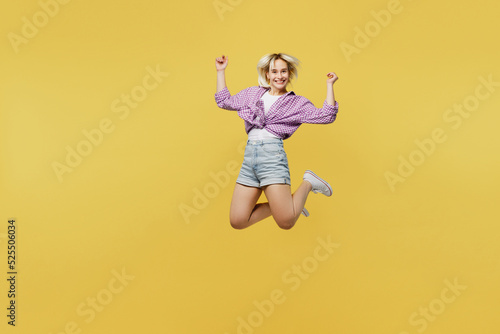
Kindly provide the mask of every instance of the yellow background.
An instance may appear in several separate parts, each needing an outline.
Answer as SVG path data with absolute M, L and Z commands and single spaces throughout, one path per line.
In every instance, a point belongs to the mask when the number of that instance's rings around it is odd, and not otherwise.
M 6 247 L 7 219 L 15 218 L 18 225 L 18 269 L 17 327 L 7 326 L 7 281 L 1 278 L 1 333 L 71 333 L 65 327 L 75 323 L 80 333 L 238 333 L 239 317 L 247 321 L 257 309 L 254 303 L 269 299 L 273 290 L 281 291 L 285 299 L 254 328 L 239 329 L 240 333 L 496 333 L 500 330 L 499 199 L 499 125 L 500 87 L 495 87 L 456 129 L 443 118 L 448 109 L 473 97 L 482 77 L 500 81 L 498 3 L 490 0 L 466 1 L 401 0 L 389 23 L 370 33 L 369 44 L 347 57 L 340 45 L 356 46 L 357 29 L 376 28 L 374 13 L 389 9 L 391 1 L 219 1 L 227 8 L 219 15 L 212 1 L 73 1 L 59 5 L 59 11 L 15 52 L 8 34 L 22 35 L 23 17 L 31 21 L 42 6 L 35 0 L 4 4 L 0 15 L 1 57 L 0 67 L 1 207 L 0 243 L 3 278 L 6 274 Z M 214 58 L 228 54 L 227 84 L 232 94 L 257 83 L 256 63 L 267 52 L 288 52 L 302 61 L 299 77 L 291 89 L 321 106 L 326 96 L 325 73 L 335 71 L 339 77 L 334 89 L 340 108 L 336 122 L 330 125 L 303 125 L 286 144 L 294 190 L 306 169 L 311 169 L 332 183 L 334 194 L 332 198 L 311 194 L 306 205 L 312 216 L 300 218 L 293 230 L 283 231 L 270 218 L 244 231 L 232 230 L 227 219 L 235 175 L 226 165 L 242 162 L 240 146 L 245 140 L 243 121 L 232 112 L 218 109 L 214 101 L 216 78 Z M 107 118 L 115 126 L 81 163 L 59 181 L 52 163 L 65 163 L 68 146 L 74 149 L 86 138 L 81 131 L 95 129 Z M 441 128 L 447 137 L 405 180 L 390 187 L 385 173 L 398 173 L 400 159 L 419 154 L 415 141 L 429 139 L 434 129 Z M 170 73 L 123 119 L 111 109 L 112 102 L 142 85 L 148 67 Z M 320 244 L 317 237 L 340 245 L 325 261 L 318 263 L 295 291 L 284 278 L 295 265 L 314 264 L 314 252 Z M 76 310 L 90 298 L 109 296 L 109 282 L 122 270 L 133 277 L 90 322 Z M 458 282 L 463 288 L 451 304 L 440 301 L 447 282 Z M 212 195 L 195 208 L 196 192 L 208 189 Z M 411 316 L 433 306 L 433 321 Z M 230 176 L 230 182 L 214 181 L 211 173 Z M 193 210 L 187 219 L 180 211 L 188 206 Z

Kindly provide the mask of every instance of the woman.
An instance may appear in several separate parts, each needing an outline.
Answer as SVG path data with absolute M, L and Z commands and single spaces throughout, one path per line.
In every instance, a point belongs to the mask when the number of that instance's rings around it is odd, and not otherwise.
M 298 58 L 282 53 L 266 55 L 260 59 L 257 68 L 259 75 L 259 85 L 245 89 L 235 95 L 231 96 L 225 82 L 225 70 L 228 64 L 228 56 L 216 57 L 217 82 L 216 103 L 220 108 L 237 111 L 239 116 L 244 120 L 248 139 L 243 162 L 234 190 L 230 210 L 230 223 L 234 229 L 243 229 L 272 215 L 279 227 L 287 230 L 294 226 L 301 213 L 308 217 L 308 213 L 304 206 L 309 192 L 321 193 L 327 196 L 332 196 L 332 189 L 327 182 L 309 170 L 303 175 L 303 181 L 293 195 L 291 194 L 290 179 L 287 157 L 283 147 L 283 140 L 289 138 L 302 123 L 326 124 L 335 121 L 339 106 L 334 97 L 333 84 L 338 78 L 334 72 L 327 73 L 327 96 L 322 108 L 316 108 L 309 100 L 286 89 L 289 82 L 297 76 Z M 269 202 L 256 204 L 263 190 Z

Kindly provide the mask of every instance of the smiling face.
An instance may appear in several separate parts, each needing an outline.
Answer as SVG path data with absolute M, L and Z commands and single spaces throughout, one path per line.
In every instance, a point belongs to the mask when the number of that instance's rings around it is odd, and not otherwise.
M 284 60 L 280 59 L 275 59 L 274 66 L 270 66 L 269 72 L 267 74 L 267 78 L 270 84 L 272 93 L 282 93 L 286 92 L 286 88 L 289 78 L 288 64 Z

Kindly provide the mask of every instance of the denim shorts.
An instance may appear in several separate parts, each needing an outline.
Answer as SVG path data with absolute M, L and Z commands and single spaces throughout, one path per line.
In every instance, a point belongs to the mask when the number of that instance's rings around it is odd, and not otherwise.
M 287 156 L 284 150 L 283 144 L 283 140 L 279 138 L 270 138 L 259 140 L 248 140 L 245 149 L 244 158 L 240 172 L 236 182 L 243 185 L 260 188 L 272 184 L 291 184 Z

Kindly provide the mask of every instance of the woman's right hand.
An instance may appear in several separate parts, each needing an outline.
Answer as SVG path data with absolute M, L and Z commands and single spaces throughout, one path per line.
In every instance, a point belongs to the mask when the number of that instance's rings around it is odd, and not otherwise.
M 223 57 L 217 57 L 216 60 L 216 67 L 217 71 L 224 71 L 228 64 L 228 58 L 224 55 L 221 56 Z

